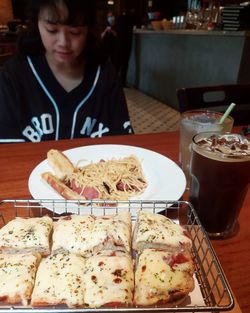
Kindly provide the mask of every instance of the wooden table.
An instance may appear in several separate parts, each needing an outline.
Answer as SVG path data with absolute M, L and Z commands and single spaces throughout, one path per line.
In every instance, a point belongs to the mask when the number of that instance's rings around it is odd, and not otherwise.
M 150 149 L 162 154 L 178 163 L 179 139 L 179 132 L 166 132 L 161 133 L 134 135 L 106 137 L 99 139 L 90 139 L 92 138 L 70 140 L 52 141 L 37 143 L 30 143 L 6 144 L 0 145 L 0 162 L 1 166 L 0 185 L 0 199 L 10 199 L 14 198 L 18 199 L 26 199 L 31 197 L 29 192 L 27 183 L 30 174 L 34 167 L 46 158 L 46 154 L 49 149 L 54 148 L 64 150 L 81 146 L 97 144 L 126 144 Z M 246 313 L 250 312 L 250 243 L 250 228 L 249 224 L 250 216 L 250 190 L 249 190 L 241 211 L 239 219 L 240 226 L 240 230 L 233 238 L 224 240 L 213 240 L 212 244 L 220 261 L 229 283 L 241 308 L 236 307 L 232 312 L 237 313 L 241 312 Z M 157 166 L 157 164 L 152 164 L 152 166 Z

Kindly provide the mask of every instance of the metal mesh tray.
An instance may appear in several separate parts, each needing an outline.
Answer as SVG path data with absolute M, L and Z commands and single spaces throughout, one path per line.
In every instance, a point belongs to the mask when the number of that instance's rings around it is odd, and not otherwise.
M 137 307 L 85 309 L 70 309 L 65 306 L 55 306 L 43 308 L 30 308 L 19 305 L 15 306 L 0 305 L 0 312 L 15 312 L 19 313 L 26 312 L 81 312 L 217 312 L 231 310 L 234 306 L 234 302 L 232 294 L 222 269 L 209 240 L 199 220 L 195 211 L 190 203 L 185 201 L 142 201 L 138 200 L 126 201 L 102 201 L 46 200 L 0 200 L 0 228 L 10 220 L 16 217 L 29 217 L 49 215 L 56 219 L 56 217 L 70 213 L 81 214 L 107 215 L 124 210 L 129 210 L 134 221 L 139 210 L 146 210 L 164 215 L 185 227 L 189 232 L 193 241 L 192 254 L 195 266 L 195 279 L 197 283 L 195 289 L 199 289 L 201 298 L 198 304 L 191 302 L 177 306 L 169 306 L 165 305 L 150 307 Z

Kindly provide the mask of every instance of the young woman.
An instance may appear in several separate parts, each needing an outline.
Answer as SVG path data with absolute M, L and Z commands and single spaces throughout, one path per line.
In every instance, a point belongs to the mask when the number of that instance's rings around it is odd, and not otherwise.
M 31 0 L 29 21 L 27 31 L 19 40 L 17 56 L 6 62 L 0 76 L 0 142 L 22 142 L 26 141 L 37 142 L 45 140 L 56 140 L 65 138 L 100 137 L 105 135 L 128 134 L 132 132 L 127 106 L 121 84 L 117 77 L 116 72 L 110 63 L 105 61 L 95 39 L 94 31 L 95 21 L 95 0 Z

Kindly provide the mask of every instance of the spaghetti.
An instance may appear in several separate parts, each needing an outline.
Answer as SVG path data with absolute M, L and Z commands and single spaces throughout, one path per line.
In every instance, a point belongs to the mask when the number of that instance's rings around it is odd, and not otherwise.
M 141 194 L 147 186 L 147 182 L 144 176 L 140 162 L 136 156 L 132 155 L 121 159 L 102 160 L 97 163 L 91 163 L 82 167 L 78 167 L 80 162 L 78 164 L 73 172 L 65 177 L 65 183 L 71 188 L 87 198 L 96 198 L 104 200 L 127 200 L 132 197 Z M 92 195 L 86 196 L 87 191 L 91 191 Z

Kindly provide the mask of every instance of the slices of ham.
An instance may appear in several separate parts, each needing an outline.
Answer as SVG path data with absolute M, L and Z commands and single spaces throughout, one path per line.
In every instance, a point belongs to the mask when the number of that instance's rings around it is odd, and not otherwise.
M 78 186 L 77 185 L 73 179 L 70 186 L 70 187 L 73 191 L 85 197 L 87 200 L 98 199 L 100 195 L 99 196 L 99 192 L 93 187 L 90 187 L 86 186 L 85 188 Z

